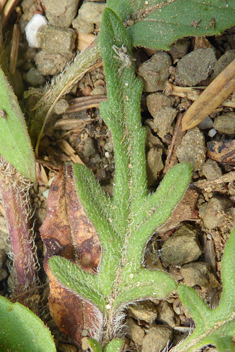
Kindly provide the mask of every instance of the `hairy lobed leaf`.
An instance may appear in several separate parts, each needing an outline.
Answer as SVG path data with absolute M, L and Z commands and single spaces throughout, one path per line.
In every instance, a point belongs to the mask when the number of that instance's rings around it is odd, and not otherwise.
M 235 296 L 234 292 L 235 276 L 235 259 L 234 255 L 235 247 L 235 228 L 231 234 L 226 244 L 222 260 L 222 277 L 223 289 L 219 306 L 214 310 L 209 308 L 192 288 L 183 285 L 179 285 L 178 290 L 180 298 L 183 304 L 188 308 L 191 315 L 195 322 L 196 326 L 195 330 L 188 338 L 173 349 L 173 351 L 186 352 L 196 351 L 200 348 L 209 344 L 215 345 L 219 352 L 233 352 L 234 350 L 233 337 L 235 333 Z
M 102 257 L 96 275 L 85 273 L 74 264 L 63 258 L 56 256 L 49 259 L 49 266 L 50 272 L 56 279 L 60 283 L 70 291 L 88 301 L 102 312 L 107 322 L 101 342 L 104 346 L 115 336 L 117 315 L 121 308 L 134 301 L 150 297 L 163 298 L 177 287 L 174 281 L 167 273 L 159 271 L 148 271 L 142 267 L 142 258 L 145 244 L 156 228 L 165 222 L 178 202 L 184 194 L 190 179 L 190 167 L 186 164 L 178 165 L 167 174 L 155 194 L 148 195 L 146 176 L 145 145 L 145 130 L 142 126 L 140 112 L 140 100 L 142 89 L 142 83 L 140 79 L 136 78 L 131 53 L 131 43 L 125 28 L 120 20 L 112 10 L 106 8 L 103 15 L 101 35 L 101 45 L 108 91 L 108 101 L 101 104 L 100 108 L 102 116 L 112 134 L 115 153 L 115 176 L 113 197 L 109 198 L 101 188 L 90 171 L 81 165 L 74 165 L 73 169 L 79 200 L 84 208 L 86 215 L 98 233 L 102 249 Z

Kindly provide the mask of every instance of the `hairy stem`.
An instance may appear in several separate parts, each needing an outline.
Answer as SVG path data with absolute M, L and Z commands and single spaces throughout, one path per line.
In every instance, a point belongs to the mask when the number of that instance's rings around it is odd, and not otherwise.
M 13 295 L 15 296 L 35 287 L 38 282 L 38 278 L 37 269 L 38 265 L 34 245 L 34 237 L 30 225 L 30 215 L 28 199 L 28 191 L 31 183 L 26 179 L 9 163 L 1 156 L 0 159 L 0 189 L 2 201 L 5 212 L 5 219 L 8 227 L 11 246 L 11 253 L 9 253 L 13 261 L 13 267 L 12 272 L 14 280 Z

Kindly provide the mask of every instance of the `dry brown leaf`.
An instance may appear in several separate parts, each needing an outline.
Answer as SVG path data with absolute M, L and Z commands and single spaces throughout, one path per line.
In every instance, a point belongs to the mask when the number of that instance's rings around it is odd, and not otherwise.
M 96 231 L 86 214 L 77 194 L 71 165 L 67 165 L 62 167 L 52 183 L 48 199 L 48 211 L 47 216 L 40 230 L 42 239 L 45 245 L 47 250 L 44 263 L 45 270 L 49 278 L 50 288 L 50 293 L 49 302 L 51 314 L 62 332 L 66 333 L 79 345 L 81 345 L 81 340 L 84 335 L 84 331 L 92 331 L 92 328 L 99 323 L 97 319 L 97 309 L 90 303 L 61 285 L 51 272 L 48 263 L 50 257 L 56 255 L 66 258 L 78 265 L 83 269 L 91 273 L 95 273 L 101 258 L 101 251 L 99 239 Z
M 235 59 L 210 83 L 210 84 L 203 92 L 199 97 L 190 107 L 185 114 L 182 121 L 182 130 L 184 131 L 192 128 L 198 125 L 204 118 L 210 114 L 231 94 L 235 89 Z

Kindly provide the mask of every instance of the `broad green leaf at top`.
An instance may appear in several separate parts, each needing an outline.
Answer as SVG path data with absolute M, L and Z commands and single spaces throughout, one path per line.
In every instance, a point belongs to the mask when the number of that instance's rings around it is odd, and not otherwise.
M 169 49 L 169 46 L 177 39 L 187 36 L 209 36 L 221 34 L 226 29 L 235 25 L 235 0 L 229 0 L 225 1 L 219 0 L 175 0 L 171 1 L 167 0 L 108 0 L 107 5 L 118 14 L 122 21 L 133 19 L 135 23 L 127 29 L 131 38 L 133 46 L 139 46 L 163 49 Z
M 27 129 L 24 117 L 16 97 L 3 72 L 0 67 L 0 154 L 20 172 L 24 176 L 33 182 L 36 180 L 35 163 L 34 155 Z

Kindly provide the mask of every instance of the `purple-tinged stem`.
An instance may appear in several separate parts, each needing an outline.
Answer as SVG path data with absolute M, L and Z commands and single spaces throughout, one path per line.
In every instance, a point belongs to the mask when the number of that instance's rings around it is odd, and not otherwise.
M 5 212 L 5 219 L 8 226 L 9 236 L 11 244 L 11 251 L 10 255 L 13 260 L 12 274 L 14 279 L 13 296 L 19 295 L 37 286 L 38 282 L 38 263 L 36 257 L 33 232 L 32 232 L 30 224 L 30 208 L 28 200 L 28 193 L 30 186 L 30 182 L 26 179 L 10 164 L 2 157 L 0 155 L 0 189 L 2 201 Z

